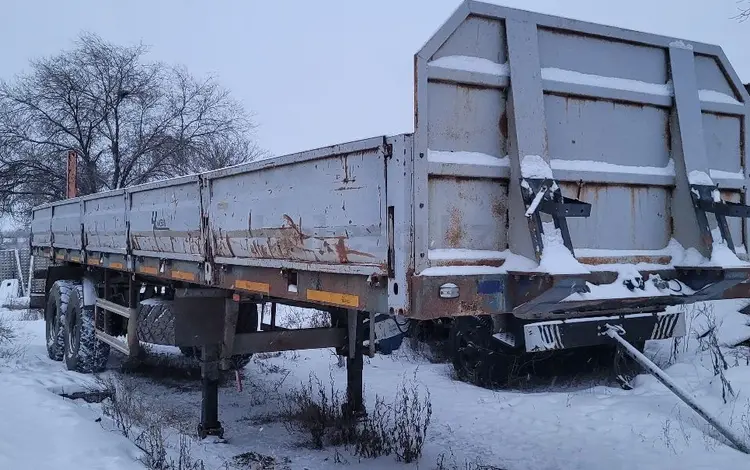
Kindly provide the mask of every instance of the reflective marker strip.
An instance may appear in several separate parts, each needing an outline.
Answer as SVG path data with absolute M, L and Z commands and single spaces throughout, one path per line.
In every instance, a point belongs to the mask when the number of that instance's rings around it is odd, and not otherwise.
M 112 262 L 114 263 L 110 263 L 109 267 L 113 269 L 123 269 L 123 264 L 118 262 Z
M 338 305 L 349 307 L 359 307 L 359 297 L 355 295 L 346 294 L 315 290 L 307 289 L 307 299 L 312 301 L 323 302 Z
M 171 277 L 177 279 L 190 281 L 194 281 L 196 276 L 192 273 L 175 270 L 171 272 Z
M 251 291 L 264 293 L 266 294 L 270 293 L 270 285 L 266 283 L 255 282 L 243 280 L 236 280 L 234 283 L 233 288 Z
M 70 260 L 73 262 L 78 262 L 80 261 L 80 257 L 76 256 L 71 256 Z
M 158 271 L 156 267 L 144 266 L 138 267 L 138 271 L 145 274 L 153 275 L 157 275 Z
M 95 258 L 89 258 L 87 261 L 87 263 L 92 265 L 96 265 L 100 264 L 99 260 Z

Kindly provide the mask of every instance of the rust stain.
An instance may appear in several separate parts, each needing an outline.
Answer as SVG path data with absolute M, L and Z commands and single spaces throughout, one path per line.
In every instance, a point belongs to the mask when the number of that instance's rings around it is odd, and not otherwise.
M 335 248 L 338 258 L 341 263 L 349 263 L 349 255 L 364 256 L 362 257 L 374 258 L 374 256 L 368 253 L 350 249 L 346 246 L 345 237 L 339 237 L 335 246 Z
M 303 241 L 311 237 L 304 234 L 301 229 L 301 218 L 299 224 L 295 224 L 295 223 L 288 214 L 284 214 L 283 217 L 287 224 L 288 223 L 290 227 L 298 236 L 300 242 L 305 242 Z M 286 228 L 285 226 L 281 228 Z
M 643 263 L 664 265 L 668 265 L 672 262 L 672 257 L 668 255 L 627 255 L 623 256 L 603 256 L 581 257 L 577 257 L 578 261 L 584 264 L 595 265 L 629 263 L 635 264 L 639 263 Z
M 225 240 L 227 248 L 227 250 L 229 253 L 231 257 L 235 257 L 235 254 L 232 247 L 231 243 L 231 239 L 228 233 L 225 236 Z
M 345 155 L 341 157 L 342 164 L 344 172 L 344 176 L 343 183 L 355 182 L 355 178 L 349 173 L 348 161 L 348 157 L 349 156 Z
M 354 250 L 347 246 L 348 235 L 342 236 L 315 236 L 307 234 L 303 231 L 301 218 L 297 223 L 289 215 L 283 214 L 284 224 L 273 230 L 274 234 L 266 237 L 264 241 L 252 240 L 249 250 L 255 258 L 267 258 L 306 259 L 310 257 L 316 261 L 323 261 L 327 259 L 322 257 L 335 253 L 339 263 L 351 263 L 350 257 L 355 256 L 369 258 L 377 258 L 370 253 Z M 308 240 L 314 240 L 320 242 L 311 246 Z M 302 253 L 310 253 L 306 258 Z
M 504 265 L 505 261 L 504 259 L 499 259 L 495 258 L 493 259 L 486 259 L 458 260 L 460 259 L 452 260 L 434 260 L 430 262 L 434 266 L 483 266 L 500 267 Z
M 635 242 L 637 231 L 635 222 L 637 219 L 636 208 L 637 210 L 637 196 L 635 188 L 629 188 L 630 203 L 631 221 L 632 221 L 631 226 L 631 241 Z
M 448 229 L 445 234 L 445 240 L 451 248 L 455 248 L 459 246 L 465 234 L 462 226 L 461 213 L 459 209 L 454 206 L 450 212 L 450 220 Z
M 492 211 L 493 215 L 497 218 L 501 218 L 505 216 L 506 212 L 507 209 L 505 204 L 501 201 L 497 201 L 492 204 Z
M 459 303 L 459 313 L 467 315 L 474 315 L 482 312 L 484 308 L 481 308 L 481 301 L 479 302 L 475 300 L 460 300 Z
M 501 116 L 499 122 L 499 127 L 501 134 L 505 140 L 508 138 L 508 123 L 507 112 L 504 111 Z
M 672 145 L 671 124 L 670 119 L 666 119 L 665 121 L 665 125 L 664 134 L 666 147 L 667 151 L 671 151 Z

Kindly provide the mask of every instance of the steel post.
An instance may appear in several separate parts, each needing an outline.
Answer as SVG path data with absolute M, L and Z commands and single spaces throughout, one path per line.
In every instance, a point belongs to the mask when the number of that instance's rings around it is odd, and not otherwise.
M 202 386 L 201 419 L 198 429 L 198 434 L 202 439 L 208 436 L 216 436 L 223 439 L 224 431 L 218 418 L 218 398 L 219 376 L 219 360 L 221 345 L 217 344 L 211 345 L 204 345 L 202 349 L 202 362 L 201 366 Z
M 140 355 L 140 344 L 137 331 L 139 294 L 139 284 L 135 282 L 134 275 L 130 275 L 128 285 L 128 306 L 131 310 L 132 313 L 127 323 L 127 336 L 128 356 L 131 358 L 138 358 Z
M 347 396 L 346 411 L 355 416 L 365 414 L 365 410 L 363 396 L 363 368 L 364 364 L 362 340 L 363 340 L 363 316 L 359 314 L 356 310 L 348 310 L 347 323 L 349 339 L 348 344 L 349 349 L 346 362 L 347 368 Z

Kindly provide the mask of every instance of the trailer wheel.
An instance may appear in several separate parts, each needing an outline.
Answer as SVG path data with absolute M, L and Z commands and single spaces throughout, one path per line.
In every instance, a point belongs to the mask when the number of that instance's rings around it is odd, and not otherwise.
M 236 330 L 237 334 L 251 333 L 258 331 L 258 316 L 257 305 L 253 303 L 241 303 Z M 250 361 L 253 354 L 242 354 L 231 356 L 231 363 L 232 369 L 243 369 Z M 183 347 L 179 347 L 185 357 L 194 357 L 201 360 L 201 347 Z
M 105 370 L 110 352 L 110 346 L 97 338 L 95 332 L 94 306 L 85 306 L 83 300 L 83 287 L 77 284 L 71 291 L 65 316 L 64 357 L 67 369 L 82 373 L 97 373 Z
M 456 373 L 459 379 L 482 387 L 503 386 L 507 384 L 515 369 L 519 354 L 503 347 L 492 336 L 492 322 L 490 317 L 458 317 L 454 319 L 450 333 L 451 359 Z
M 47 304 L 45 310 L 46 343 L 48 355 L 52 360 L 58 361 L 62 361 L 64 356 L 65 316 L 72 291 L 76 288 L 78 282 L 69 280 L 59 280 L 54 282 L 49 292 Z

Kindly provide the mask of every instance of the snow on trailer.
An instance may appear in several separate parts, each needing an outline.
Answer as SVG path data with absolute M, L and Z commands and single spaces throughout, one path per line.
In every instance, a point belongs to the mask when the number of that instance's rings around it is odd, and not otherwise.
M 46 270 L 49 356 L 66 358 L 67 366 L 86 371 L 99 368 L 100 341 L 129 354 L 137 354 L 139 334 L 153 342 L 202 348 L 204 373 L 203 431 L 220 434 L 216 404 L 216 370 L 256 352 L 332 347 L 348 358 L 348 397 L 352 411 L 362 408 L 362 354 L 390 350 L 401 340 L 405 319 L 418 326 L 437 320 L 450 328 L 453 365 L 461 377 L 487 383 L 505 380 L 515 354 L 614 343 L 606 333 L 611 326 L 620 327 L 625 340 L 638 344 L 685 334 L 683 314 L 665 310 L 666 306 L 731 297 L 748 297 L 748 209 L 745 158 L 747 93 L 719 47 L 466 1 L 415 56 L 415 133 L 378 137 L 50 204 L 34 209 L 32 245 L 36 256 L 46 256 L 56 263 Z M 329 310 L 332 327 L 283 331 L 274 322 L 277 302 Z M 257 303 L 272 302 L 271 320 L 258 317 Z

